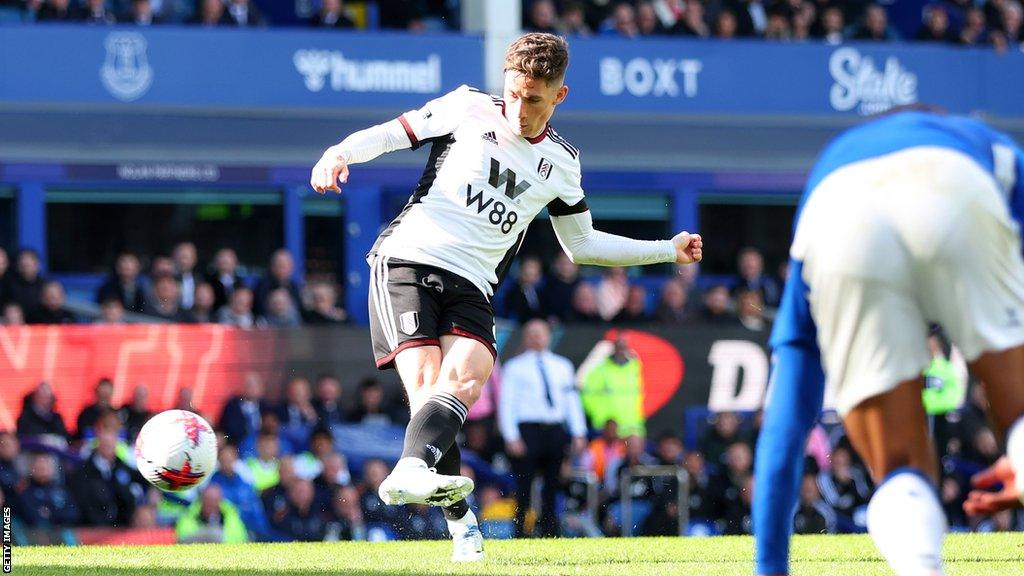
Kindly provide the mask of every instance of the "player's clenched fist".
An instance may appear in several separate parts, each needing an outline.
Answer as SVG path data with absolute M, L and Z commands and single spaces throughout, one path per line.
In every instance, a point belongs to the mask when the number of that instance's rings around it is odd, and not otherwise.
M 700 234 L 691 234 L 684 231 L 675 236 L 672 241 L 676 249 L 676 264 L 692 264 L 702 261 L 702 252 L 703 242 Z
M 321 193 L 331 190 L 340 193 L 339 181 L 346 184 L 349 172 L 344 156 L 334 146 L 327 149 L 321 158 L 312 169 L 310 181 L 310 185 L 316 192 Z

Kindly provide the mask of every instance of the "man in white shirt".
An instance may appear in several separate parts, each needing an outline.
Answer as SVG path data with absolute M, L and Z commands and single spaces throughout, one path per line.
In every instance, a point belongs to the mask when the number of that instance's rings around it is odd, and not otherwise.
M 458 475 L 461 459 L 454 440 L 489 374 L 496 356 L 492 297 L 523 240 L 529 223 L 546 207 L 560 244 L 574 262 L 607 266 L 698 262 L 702 256 L 701 236 L 682 232 L 670 240 L 641 241 L 596 231 L 582 191 L 579 151 L 548 124 L 555 108 L 569 93 L 563 82 L 569 59 L 566 40 L 550 34 L 530 33 L 514 41 L 506 53 L 504 95 L 497 98 L 465 85 L 389 122 L 354 133 L 327 150 L 312 170 L 310 184 L 317 192 L 340 191 L 338 184 L 348 182 L 349 165 L 369 161 L 384 153 L 432 143 L 426 170 L 403 210 L 381 234 L 367 257 L 371 267 L 370 314 L 371 338 L 378 368 L 396 368 L 406 388 L 413 416 L 408 427 L 402 459 L 378 490 L 386 504 L 427 503 L 443 507 L 455 544 L 454 561 L 481 560 L 482 542 L 476 520 L 463 499 L 473 490 L 472 480 Z
M 535 535 L 549 537 L 558 535 L 554 509 L 561 465 L 570 445 L 576 455 L 586 448 L 586 422 L 579 395 L 575 387 L 575 368 L 570 360 L 549 351 L 550 331 L 546 321 L 537 319 L 524 325 L 522 338 L 525 351 L 503 365 L 503 383 L 499 403 L 499 424 L 517 483 L 517 502 L 516 523 L 517 535 L 524 535 L 524 518 L 530 503 L 532 481 L 539 471 L 542 476 L 542 509 Z

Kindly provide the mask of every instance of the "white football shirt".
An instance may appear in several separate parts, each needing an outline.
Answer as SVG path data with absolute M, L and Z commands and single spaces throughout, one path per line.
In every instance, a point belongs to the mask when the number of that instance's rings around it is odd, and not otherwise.
M 431 151 L 425 171 L 404 209 L 379 236 L 370 253 L 439 267 L 471 280 L 485 295 L 492 295 L 522 243 L 528 225 L 546 205 L 552 215 L 569 215 L 587 210 L 581 183 L 581 172 L 577 150 L 549 126 L 537 137 L 528 139 L 515 134 L 504 115 L 503 100 L 464 85 L 455 90 L 399 117 L 413 148 L 430 143 Z

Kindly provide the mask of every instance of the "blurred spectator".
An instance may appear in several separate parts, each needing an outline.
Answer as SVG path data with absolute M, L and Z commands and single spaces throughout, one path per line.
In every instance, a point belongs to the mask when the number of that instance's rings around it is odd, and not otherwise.
M 796 10 L 792 17 L 792 39 L 796 41 L 805 41 L 811 38 L 816 21 L 817 15 L 817 8 L 812 2 L 802 2 L 800 6 Z
M 821 471 L 818 476 L 816 493 L 834 510 L 832 521 L 835 522 L 838 514 L 839 529 L 844 532 L 863 531 L 866 527 L 864 514 L 870 498 L 872 486 L 866 472 L 853 464 L 852 456 L 848 448 L 841 444 L 832 449 L 830 469 Z
M 21 306 L 13 301 L 3 306 L 3 315 L 2 324 L 6 326 L 20 326 L 25 324 L 24 314 Z
M 736 292 L 737 302 L 737 311 L 740 324 L 749 330 L 757 332 L 761 332 L 767 330 L 768 324 L 764 312 L 764 304 L 758 291 L 742 289 Z
M 16 435 L 9 431 L 0 431 L 0 488 L 6 492 L 13 495 L 23 487 L 24 478 L 18 464 L 17 460 L 20 449 L 20 443 Z
M 560 251 L 552 266 L 551 274 L 546 278 L 544 288 L 541 294 L 545 315 L 550 319 L 565 321 L 571 318 L 574 293 L 577 286 L 580 282 L 578 276 L 578 266 L 569 259 L 567 255 Z
M 359 490 L 353 486 L 341 486 L 336 489 L 332 498 L 332 520 L 328 525 L 325 541 L 350 540 L 362 541 L 367 539 L 368 533 L 365 520 L 359 502 Z
M 673 29 L 685 16 L 685 12 L 689 3 L 684 0 L 655 0 L 651 3 L 654 11 L 662 27 L 667 30 Z
M 385 392 L 379 381 L 373 378 L 366 378 L 360 383 L 359 396 L 359 401 L 351 417 L 352 422 L 384 424 L 398 424 L 405 423 L 408 419 L 408 408 L 400 403 L 396 402 L 386 402 Z
M 236 507 L 241 519 L 249 532 L 250 539 L 257 540 L 266 540 L 270 538 L 269 524 L 261 501 L 253 485 L 249 472 L 249 468 L 238 460 L 237 446 L 232 443 L 221 441 L 217 455 L 218 466 L 210 480 L 210 485 L 218 485 L 222 491 L 222 496 Z
M 276 481 L 272 486 L 260 491 L 257 483 L 256 485 L 268 520 L 287 508 L 287 490 L 298 478 L 295 473 L 294 461 L 289 455 L 281 458 L 278 463 Z M 284 535 L 276 535 L 276 539 L 283 539 Z
M 219 484 L 209 483 L 202 492 L 200 498 L 193 502 L 177 521 L 176 532 L 179 543 L 243 543 L 248 541 L 247 529 L 234 505 L 223 498 L 223 492 Z
M 968 526 L 968 520 L 963 508 L 962 504 L 965 498 L 964 488 L 960 484 L 954 476 L 944 476 L 941 480 L 939 487 L 939 494 L 948 523 L 953 530 L 962 529 Z
M 312 307 L 304 309 L 303 318 L 304 322 L 311 325 L 327 325 L 344 323 L 349 320 L 346 311 L 337 305 L 337 291 L 333 285 L 325 282 L 315 282 L 309 288 L 312 303 Z
M 767 23 L 764 32 L 764 39 L 784 41 L 792 39 L 792 31 L 790 25 L 790 20 L 786 11 L 780 8 L 774 8 L 767 11 Z
M 940 4 L 933 4 L 925 9 L 924 21 L 916 36 L 917 41 L 955 43 L 959 43 L 959 39 L 957 35 L 951 28 L 946 7 Z
M 224 5 L 222 0 L 199 0 L 199 9 L 189 23 L 207 27 L 228 25 L 229 21 L 224 12 Z
M 578 1 L 566 1 L 558 25 L 558 34 L 565 36 L 590 36 L 592 32 L 585 19 L 585 12 L 583 4 Z
M 761 253 L 755 249 L 750 247 L 742 249 L 737 259 L 738 273 L 736 277 L 734 290 L 738 292 L 742 289 L 751 290 L 759 292 L 764 303 L 769 306 L 774 307 L 778 305 L 781 295 L 781 290 L 776 280 L 764 272 L 764 262 Z
M 687 310 L 687 293 L 681 282 L 671 279 L 662 284 L 660 298 L 655 313 L 655 319 L 659 322 L 669 324 L 679 324 L 687 322 L 690 318 L 690 314 Z
M 728 291 L 724 285 L 716 285 L 708 288 L 704 294 L 704 307 L 701 314 L 701 320 L 707 324 L 726 326 L 734 325 L 738 326 L 739 322 L 736 316 L 729 311 L 729 295 Z
M 804 474 L 801 484 L 799 504 L 795 514 L 793 524 L 795 534 L 820 534 L 836 532 L 836 521 L 834 512 L 822 499 L 813 474 Z
M 989 31 L 986 24 L 985 15 L 984 11 L 980 8 L 976 7 L 971 7 L 965 13 L 965 22 L 960 32 L 960 42 L 965 45 L 970 46 L 977 46 L 984 45 L 989 43 Z
M 625 455 L 625 446 L 620 436 L 617 423 L 613 420 L 608 420 L 604 425 L 599 436 L 593 439 L 588 445 L 584 460 L 586 467 L 594 473 L 602 483 L 608 472 L 608 463 L 615 461 Z
M 1024 10 L 1019 2 L 1011 1 L 1007 1 L 1001 11 L 1001 18 L 1002 24 L 1001 28 L 1002 36 L 1008 45 L 1019 46 L 1024 40 L 1024 33 L 1022 33 L 1024 20 Z
M 70 21 L 76 19 L 75 11 L 70 8 L 70 0 L 46 0 L 46 3 L 41 6 L 36 15 L 37 21 Z
M 611 32 L 623 38 L 636 38 L 639 34 L 639 29 L 637 25 L 636 12 L 633 6 L 629 3 L 624 1 L 616 4 L 613 10 L 611 21 Z
M 655 452 L 659 464 L 663 465 L 678 466 L 682 466 L 685 456 L 685 449 L 681 438 L 670 432 L 664 432 L 658 436 Z
M 596 289 L 598 311 L 602 319 L 609 321 L 619 313 L 625 305 L 628 296 L 630 285 L 628 281 L 626 268 L 621 267 L 611 267 L 605 269 L 603 276 Z
M 191 242 L 180 242 L 174 248 L 172 254 L 175 270 L 175 275 L 180 287 L 180 305 L 183 310 L 192 310 L 196 297 L 195 292 L 200 280 L 195 269 L 198 261 L 196 246 Z M 148 0 L 141 1 L 148 4 Z
M 217 310 L 226 305 L 235 288 L 244 286 L 243 281 L 237 273 L 238 260 L 235 251 L 229 248 L 222 248 L 215 253 L 214 260 L 214 270 L 208 278 L 208 280 L 214 291 L 214 304 L 213 309 Z M 207 3 L 213 2 L 218 6 L 222 6 L 219 0 L 204 0 L 203 8 L 205 13 Z
M 238 286 L 231 293 L 229 304 L 222 307 L 217 311 L 216 317 L 217 323 L 236 327 L 244 329 L 250 329 L 255 327 L 256 323 L 252 309 L 253 299 L 253 292 L 248 288 L 244 286 Z
M 155 505 L 146 503 L 148 504 L 140 504 L 135 507 L 130 524 L 130 528 L 149 530 L 155 529 L 159 527 L 157 509 Z
M 290 296 L 286 288 L 279 288 L 271 291 L 267 299 L 267 305 L 263 313 L 257 321 L 257 325 L 261 327 L 280 328 L 291 328 L 301 326 L 302 322 Z
M 193 392 L 191 387 L 184 386 L 179 389 L 177 398 L 174 407 L 172 408 L 177 409 L 191 411 L 196 411 L 196 409 L 192 402 Z
M 65 303 L 65 294 L 63 286 L 57 281 L 48 281 L 43 284 L 40 306 L 28 315 L 27 321 L 31 324 L 70 324 L 75 323 L 75 316 L 64 307 Z
M 321 472 L 313 479 L 314 491 L 318 509 L 329 510 L 332 496 L 338 487 L 351 484 L 351 475 L 345 457 L 339 453 L 330 451 L 321 459 Z
M 705 19 L 705 12 L 704 5 L 698 1 L 689 1 L 685 3 L 685 8 L 681 18 L 677 20 L 671 32 L 676 35 L 687 36 L 701 38 L 707 38 L 711 36 L 712 32 Z
M 700 450 L 709 462 L 715 465 L 725 464 L 725 457 L 729 446 L 746 441 L 740 430 L 740 420 L 734 412 L 723 412 L 715 415 L 712 427 L 705 431 L 699 442 Z
M 360 503 L 367 523 L 380 523 L 391 524 L 398 520 L 401 513 L 399 508 L 385 505 L 379 497 L 378 490 L 381 483 L 390 472 L 388 465 L 380 459 L 370 459 L 364 462 Z
M 245 464 L 249 469 L 253 484 L 256 490 L 261 493 L 270 488 L 280 483 L 281 479 L 280 470 L 281 466 L 280 451 L 280 442 L 275 432 L 264 430 L 258 435 L 256 445 L 256 455 L 245 460 Z M 294 463 L 289 457 L 289 462 Z
M 134 389 L 132 396 L 131 403 L 121 407 L 120 412 L 120 418 L 124 423 L 126 430 L 126 438 L 129 443 L 133 443 L 142 427 L 149 419 L 153 415 L 148 406 L 149 394 L 148 386 L 144 384 L 138 384 Z
M 40 262 L 38 254 L 34 249 L 24 248 L 18 251 L 16 259 L 16 270 L 4 276 L 7 281 L 6 293 L 9 299 L 20 305 L 23 311 L 27 316 L 32 314 L 40 305 L 42 297 L 42 289 L 45 281 L 40 272 Z
M 261 413 L 268 410 L 270 406 L 264 401 L 265 391 L 264 384 L 260 375 L 250 372 L 245 375 L 244 388 L 242 394 L 231 398 L 225 404 L 220 417 L 217 428 L 225 433 L 229 441 L 237 443 L 250 436 L 255 435 L 260 428 L 261 422 Z
M 691 524 L 696 523 L 703 523 L 710 524 L 717 516 L 717 490 L 708 472 L 703 454 L 698 451 L 690 451 L 684 457 L 683 466 L 687 473 L 689 482 L 689 511 Z
M 135 507 L 137 494 L 141 496 L 142 486 L 135 481 L 144 482 L 133 469 L 128 468 L 116 455 L 117 439 L 116 432 L 105 429 L 97 431 L 96 447 L 86 461 L 81 464 L 75 474 L 71 485 L 82 513 L 84 524 L 92 526 L 102 526 L 125 527 L 129 526 Z
M 268 274 L 259 281 L 255 288 L 253 310 L 258 315 L 263 314 L 269 304 L 269 296 L 278 289 L 285 289 L 290 298 L 293 310 L 301 310 L 301 293 L 298 283 L 292 279 L 295 270 L 294 263 L 291 253 L 285 249 L 279 249 L 271 256 Z
M 641 362 L 629 347 L 625 334 L 620 332 L 615 339 L 613 353 L 584 376 L 583 385 L 580 395 L 583 407 L 593 428 L 601 430 L 609 420 L 616 421 L 620 436 L 645 436 L 645 420 L 643 412 L 643 379 Z
M 844 30 L 845 24 L 844 15 L 841 8 L 835 5 L 830 5 L 825 7 L 822 13 L 819 27 L 816 36 L 822 39 L 825 43 L 834 45 L 843 43 L 844 39 Z
M 85 0 L 82 11 L 81 20 L 88 24 L 99 24 L 108 25 L 115 24 L 117 20 L 113 13 L 107 10 L 106 5 L 106 0 Z
M 637 436 L 630 436 L 625 439 L 625 453 L 621 458 L 609 462 L 610 476 L 605 479 L 612 494 L 610 509 L 610 513 L 606 519 L 606 533 L 617 534 L 625 528 L 621 523 L 621 503 L 623 484 L 630 469 L 637 466 L 649 466 L 657 463 L 655 458 L 645 452 L 645 440 Z M 650 511 L 655 495 L 654 480 L 648 476 L 633 476 L 625 486 L 633 500 L 633 512 L 631 533 L 638 533 L 637 528 L 643 524 Z
M 194 302 L 188 313 L 188 321 L 194 323 L 210 323 L 214 322 L 214 310 L 215 298 L 213 286 L 206 282 L 201 282 L 195 286 Z
M 533 0 L 529 8 L 529 14 L 527 20 L 524 24 L 524 31 L 539 32 L 554 34 L 558 33 L 559 22 L 554 3 L 552 0 Z
M 22 411 L 17 422 L 17 429 L 19 436 L 54 436 L 62 440 L 65 446 L 69 436 L 62 418 L 55 410 L 56 399 L 50 385 L 44 381 L 39 384 L 35 389 L 24 397 Z
M 114 391 L 114 383 L 108 378 L 101 378 L 97 383 L 94 390 L 95 394 L 95 402 L 82 409 L 77 419 L 76 434 L 77 439 L 83 438 L 87 432 L 92 433 L 93 427 L 101 414 L 105 412 L 113 410 L 112 400 Z
M 322 541 L 326 534 L 329 518 L 326 514 L 314 506 L 315 491 L 312 483 L 307 480 L 298 479 L 287 489 L 287 506 L 282 510 L 276 511 L 271 520 L 272 525 L 291 540 L 296 541 Z
M 317 378 L 315 396 L 312 402 L 318 418 L 317 426 L 331 430 L 336 426 L 343 424 L 346 420 L 345 412 L 341 403 L 342 385 L 335 375 L 323 374 Z
M 753 485 L 751 471 L 753 459 L 751 449 L 747 444 L 741 442 L 729 445 L 725 459 L 725 473 L 719 476 L 721 518 L 719 519 L 720 531 L 726 535 L 749 534 L 753 531 L 750 520 L 752 491 Z
M 114 272 L 100 287 L 97 292 L 96 301 L 101 303 L 112 297 L 119 299 L 126 310 L 141 313 L 145 305 L 145 292 L 143 283 L 139 275 L 140 271 L 139 260 L 135 254 L 126 252 L 119 255 L 116 260 Z
M 131 23 L 137 26 L 149 26 L 162 23 L 162 19 L 158 16 L 154 15 L 152 5 L 150 0 L 132 0 L 131 5 L 131 12 L 127 19 Z
M 20 513 L 27 525 L 36 527 L 69 526 L 78 524 L 80 520 L 79 509 L 59 474 L 53 455 L 41 453 L 30 456 L 28 483 L 18 496 Z
M 646 311 L 646 304 L 647 296 L 646 289 L 641 285 L 631 285 L 629 290 L 625 306 L 613 320 L 613 322 L 621 324 L 641 324 L 650 322 L 653 318 Z
M 544 320 L 532 320 L 523 327 L 523 353 L 505 362 L 499 407 L 501 430 L 512 465 L 517 487 L 516 529 L 519 535 L 525 534 L 525 516 L 529 506 L 533 480 L 539 471 L 543 476 L 542 509 L 536 532 L 542 536 L 556 536 L 558 525 L 555 516 L 555 500 L 559 486 L 558 479 L 562 460 L 571 443 L 573 453 L 580 454 L 586 445 L 586 421 L 575 386 L 575 369 L 571 361 L 548 350 L 550 343 L 550 329 Z
M 228 23 L 241 27 L 259 27 L 265 24 L 263 17 L 258 8 L 250 3 L 250 0 L 227 0 L 227 7 L 226 14 Z
M 635 11 L 637 28 L 640 36 L 653 36 L 665 34 L 666 29 L 662 24 L 651 2 L 642 0 L 636 4 Z
M 889 41 L 893 41 L 897 39 L 894 33 L 888 25 L 888 18 L 886 10 L 880 5 L 872 3 L 865 8 L 861 24 L 856 28 L 852 36 L 852 40 Z
M 768 17 L 765 5 L 761 0 L 732 0 L 726 3 L 731 5 L 737 20 L 737 35 L 745 37 L 764 37 L 767 25 Z
M 567 319 L 567 321 L 578 323 L 594 323 L 603 321 L 598 311 L 598 301 L 596 292 L 593 286 L 585 282 L 581 282 L 577 284 L 573 293 L 571 313 Z
M 321 9 L 311 20 L 312 27 L 347 29 L 351 29 L 356 27 L 355 23 L 344 8 L 342 0 L 323 0 L 321 4 Z
M 125 309 L 119 297 L 115 295 L 108 295 L 104 300 L 100 302 L 100 316 L 95 322 L 102 324 L 121 324 L 125 322 Z
M 148 315 L 175 323 L 184 323 L 189 321 L 190 317 L 180 306 L 180 288 L 174 276 L 167 274 L 163 274 L 154 278 L 152 302 L 147 302 L 143 312 Z
M 542 268 L 540 260 L 535 257 L 531 256 L 524 258 L 520 261 L 517 280 L 512 289 L 506 294 L 504 303 L 506 312 L 511 319 L 524 323 L 535 318 L 542 318 L 544 314 L 542 303 L 542 295 L 540 289 Z
M 298 450 L 306 449 L 311 434 L 318 421 L 318 415 L 313 405 L 311 388 L 308 380 L 300 377 L 292 377 L 286 384 L 284 401 L 278 406 L 277 411 L 281 426 L 280 435 L 287 439 Z
M 731 39 L 735 39 L 737 35 L 737 16 L 732 10 L 724 9 L 719 11 L 715 19 L 715 27 L 714 36 L 719 39 L 726 40 Z
M 407 0 L 377 0 L 380 17 L 380 28 L 385 29 L 393 29 L 415 31 L 421 31 L 424 27 L 423 19 L 424 15 L 424 6 L 419 2 Z

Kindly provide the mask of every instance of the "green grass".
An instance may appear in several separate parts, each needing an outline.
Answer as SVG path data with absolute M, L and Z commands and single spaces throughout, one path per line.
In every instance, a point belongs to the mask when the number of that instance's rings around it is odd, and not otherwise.
M 743 537 L 702 539 L 665 538 L 491 541 L 486 544 L 486 561 L 468 565 L 449 564 L 450 543 L 441 542 L 194 545 L 139 547 L 26 547 L 14 549 L 14 574 L 57 576 L 261 576 L 268 575 L 425 576 L 455 574 L 487 576 L 516 575 L 539 576 L 739 575 L 748 576 L 752 573 L 752 539 Z M 866 536 L 811 536 L 795 538 L 793 553 L 793 575 L 863 576 L 891 574 Z M 987 535 L 953 535 L 946 538 L 946 575 L 1024 575 L 1024 532 Z

